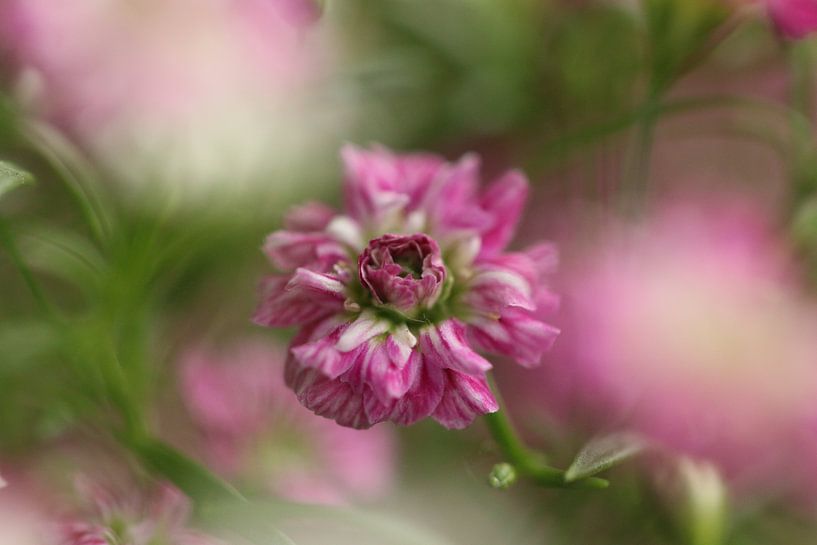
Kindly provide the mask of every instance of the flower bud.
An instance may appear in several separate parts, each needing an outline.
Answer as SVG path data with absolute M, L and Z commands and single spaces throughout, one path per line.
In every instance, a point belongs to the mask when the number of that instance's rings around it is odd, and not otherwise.
M 427 235 L 417 234 L 408 236 L 388 234 L 371 241 L 359 259 L 359 274 L 362 285 L 368 290 L 376 304 L 392 306 L 403 313 L 432 306 L 440 296 L 446 276 L 446 272 L 437 243 Z

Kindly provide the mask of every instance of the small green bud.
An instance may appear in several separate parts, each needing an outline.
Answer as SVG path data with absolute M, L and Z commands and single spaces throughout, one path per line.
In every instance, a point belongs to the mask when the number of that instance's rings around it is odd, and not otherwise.
M 508 463 L 499 463 L 494 466 L 489 476 L 488 481 L 493 488 L 500 489 L 506 489 L 513 485 L 517 478 L 517 473 L 514 467 Z

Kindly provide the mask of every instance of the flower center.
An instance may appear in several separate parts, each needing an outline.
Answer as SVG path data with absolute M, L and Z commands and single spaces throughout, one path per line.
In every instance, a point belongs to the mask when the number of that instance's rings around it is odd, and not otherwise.
M 424 234 L 404 235 L 387 234 L 371 241 L 359 258 L 359 275 L 362 285 L 367 289 L 375 303 L 393 307 L 403 312 L 431 307 L 437 299 L 442 289 L 446 274 L 438 245 L 433 239 Z

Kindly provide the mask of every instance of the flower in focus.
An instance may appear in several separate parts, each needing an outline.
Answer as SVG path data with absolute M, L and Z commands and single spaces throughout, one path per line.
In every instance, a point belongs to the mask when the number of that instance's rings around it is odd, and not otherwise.
M 570 295 L 575 303 L 573 325 L 577 329 L 571 369 L 583 378 L 582 387 L 594 394 L 605 416 L 611 414 L 668 447 L 719 463 L 728 474 L 751 478 L 779 469 L 790 450 L 779 446 L 801 444 L 815 429 L 810 423 L 817 383 L 814 355 L 817 351 L 817 312 L 792 287 L 786 258 L 762 222 L 749 212 L 711 207 L 678 206 L 653 219 L 639 231 L 625 229 L 603 240 L 600 250 L 581 263 L 581 272 L 571 279 Z
M 86 513 L 70 518 L 59 525 L 60 545 L 107 545 L 111 544 L 150 545 L 165 543 L 176 545 L 226 545 L 221 541 L 194 531 L 187 526 L 190 510 L 189 500 L 176 489 L 168 485 L 161 485 L 152 496 L 142 497 L 131 489 L 126 493 L 115 493 L 93 483 L 82 481 L 78 487 L 89 508 Z
M 766 0 L 768 12 L 778 31 L 784 36 L 791 39 L 800 39 L 817 30 L 817 0 Z
M 200 348 L 184 354 L 181 370 L 184 400 L 196 425 L 203 433 L 209 463 L 226 475 L 243 479 L 249 483 L 262 481 L 267 490 L 293 501 L 336 504 L 352 500 L 370 500 L 385 494 L 393 480 L 395 469 L 395 445 L 390 430 L 381 429 L 366 433 L 341 427 L 330 421 L 315 418 L 299 404 L 283 380 L 284 351 L 274 346 L 249 341 L 231 352 L 228 358 Z
M 273 327 L 300 326 L 286 365 L 286 381 L 306 407 L 347 427 L 366 428 L 386 419 L 406 426 L 430 416 L 447 428 L 464 428 L 478 415 L 496 411 L 498 407 L 484 376 L 492 365 L 475 350 L 505 356 L 524 366 L 536 366 L 559 332 L 541 320 L 554 307 L 555 297 L 544 283 L 557 260 L 553 245 L 541 244 L 523 252 L 506 253 L 527 196 L 527 179 L 516 170 L 505 174 L 479 193 L 479 159 L 469 154 L 453 164 L 429 154 L 397 155 L 381 147 L 369 151 L 347 146 L 342 155 L 346 170 L 344 214 L 318 203 L 295 208 L 286 218 L 284 230 L 270 234 L 264 251 L 279 272 L 262 283 L 262 301 L 254 317 L 257 324 Z

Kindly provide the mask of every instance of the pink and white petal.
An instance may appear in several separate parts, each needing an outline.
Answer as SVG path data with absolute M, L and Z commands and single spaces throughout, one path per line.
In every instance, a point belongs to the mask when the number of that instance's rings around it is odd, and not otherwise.
M 347 352 L 352 350 L 376 336 L 386 333 L 389 329 L 391 325 L 389 321 L 379 317 L 370 311 L 364 311 L 358 315 L 357 319 L 349 325 L 339 338 L 336 344 L 336 348 L 342 352 Z
M 409 426 L 431 415 L 439 404 L 443 394 L 444 384 L 443 371 L 435 365 L 427 364 L 423 356 L 418 353 L 417 372 L 413 383 L 404 396 L 389 403 L 383 403 L 373 394 L 364 398 L 366 412 L 370 419 L 374 421 L 390 420 L 399 425 Z
M 407 361 L 396 362 L 391 359 L 387 347 L 387 341 L 377 341 L 373 340 L 364 345 L 363 349 L 357 351 L 355 364 L 342 379 L 354 385 L 365 385 L 371 388 L 379 401 L 385 405 L 404 396 L 415 381 L 419 371 L 420 363 L 419 355 L 415 353 Z
M 518 171 L 510 171 L 488 187 L 481 199 L 482 208 L 493 216 L 493 222 L 489 229 L 482 232 L 482 246 L 481 251 L 483 256 L 491 256 L 504 249 L 513 237 L 527 198 L 528 188 L 528 181 L 525 175 Z
M 533 288 L 524 277 L 512 270 L 485 266 L 478 269 L 468 284 L 468 290 L 463 299 L 464 303 L 476 310 L 488 313 L 499 313 L 507 307 L 516 307 L 531 310 L 536 309 L 536 304 L 533 298 Z
M 556 273 L 558 269 L 560 261 L 560 255 L 557 245 L 551 242 L 542 242 L 526 249 L 523 253 L 527 256 L 535 263 L 540 279 L 544 277 L 552 275 Z
M 341 353 L 334 347 L 336 340 L 329 338 L 325 338 L 312 342 L 296 346 L 291 349 L 292 355 L 302 367 L 316 369 L 327 377 L 332 379 L 336 378 L 348 370 L 355 363 L 357 356 L 356 351 Z
M 335 290 L 334 284 L 327 279 L 313 278 L 314 273 L 302 273 L 296 277 L 278 276 L 269 277 L 261 282 L 261 301 L 252 320 L 258 325 L 270 327 L 285 327 L 304 324 L 318 320 L 335 313 L 341 312 L 343 308 L 343 299 Z
M 443 241 L 451 241 L 471 233 L 478 234 L 490 229 L 494 222 L 492 214 L 481 207 L 477 194 L 479 183 L 479 160 L 476 156 L 468 154 L 457 163 L 443 170 L 426 197 L 425 207 L 430 224 L 436 237 Z
M 337 214 L 334 209 L 320 202 L 309 202 L 304 204 L 292 207 L 285 215 L 283 223 L 286 230 L 298 232 L 318 232 L 323 231 Z
M 300 367 L 294 359 L 290 358 L 287 362 L 286 373 L 286 382 L 292 388 L 301 404 L 318 415 L 335 420 L 338 424 L 358 429 L 366 429 L 377 423 L 366 414 L 363 401 L 364 396 L 362 392 L 355 391 L 352 385 L 337 379 L 330 379 L 316 370 Z
M 324 301 L 333 302 L 338 302 L 342 304 L 346 297 L 344 284 L 333 275 L 320 273 L 304 268 L 298 268 L 292 276 L 286 287 L 286 290 L 295 293 L 312 296 Z
M 340 152 L 345 169 L 345 187 L 346 207 L 353 218 L 366 224 L 372 219 L 404 207 L 409 203 L 409 196 L 399 190 L 396 184 L 398 178 L 397 159 L 392 153 L 385 149 L 365 150 L 347 144 Z
M 465 339 L 465 326 L 454 318 L 433 326 L 427 327 L 420 332 L 419 345 L 427 365 L 435 365 L 441 368 L 452 369 L 468 374 L 481 375 L 492 368 L 491 364 L 484 358 L 472 350 Z
M 448 429 L 462 429 L 467 427 L 479 416 L 498 411 L 499 407 L 484 377 L 475 377 L 450 370 L 446 370 L 444 392 L 440 403 L 432 415 L 435 420 Z
M 322 232 L 311 232 L 307 233 L 291 231 L 277 231 L 270 234 L 266 239 L 263 249 L 273 266 L 282 271 L 291 271 L 299 267 L 307 266 L 328 270 L 336 263 L 346 258 L 345 252 L 342 246 L 327 234 Z
M 509 357 L 524 367 L 536 367 L 541 361 L 542 355 L 551 348 L 559 334 L 558 329 L 536 319 L 532 313 L 524 310 L 511 307 L 505 310 L 498 319 L 486 316 L 477 317 L 469 324 L 468 335 L 472 343 L 483 351 Z

